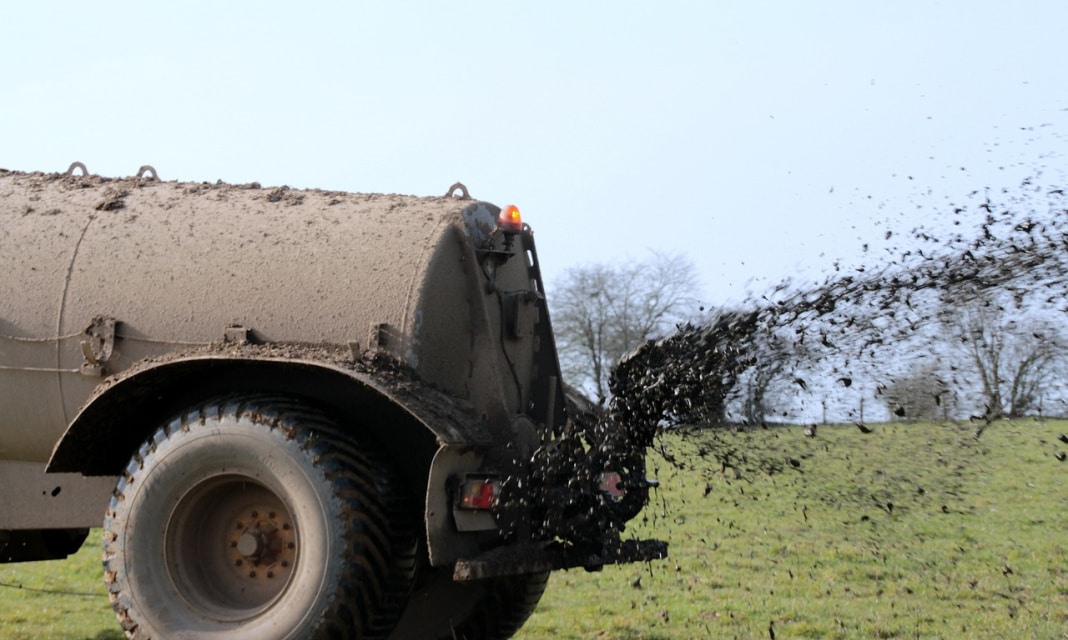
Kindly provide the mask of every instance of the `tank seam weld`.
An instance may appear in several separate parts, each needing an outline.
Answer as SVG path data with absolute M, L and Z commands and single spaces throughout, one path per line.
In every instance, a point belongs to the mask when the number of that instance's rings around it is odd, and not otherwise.
M 417 297 L 421 298 L 425 292 L 420 289 L 417 293 L 417 274 L 424 273 L 439 245 L 436 243 L 429 246 L 424 246 L 419 253 L 415 262 L 420 268 L 414 269 L 406 290 L 404 307 L 401 316 L 401 331 L 406 333 L 410 331 L 409 322 L 413 321 L 412 316 L 418 314 L 421 310 L 415 309 L 413 314 L 413 302 Z M 398 351 L 398 354 L 411 364 L 411 358 L 422 337 L 412 330 Z M 433 227 L 434 231 L 445 228 L 453 224 L 453 216 L 456 211 L 449 211 L 449 213 L 441 216 Z
M 57 336 L 61 334 L 64 314 L 74 267 L 76 262 L 80 247 L 86 235 L 96 216 L 91 214 L 82 230 L 74 247 L 67 271 L 56 322 L 56 332 Z M 56 368 L 61 370 L 61 349 L 57 341 L 55 354 Z M 64 398 L 64 376 L 58 375 L 59 398 Z M 61 401 L 60 405 L 63 413 L 65 423 L 70 424 L 70 418 L 67 414 L 66 402 Z
M 72 339 L 82 336 L 84 332 L 78 331 L 80 332 L 66 334 L 61 336 L 40 338 L 15 336 L 3 334 L 0 334 L 0 340 L 5 340 L 14 342 L 29 343 L 42 343 L 55 342 Z

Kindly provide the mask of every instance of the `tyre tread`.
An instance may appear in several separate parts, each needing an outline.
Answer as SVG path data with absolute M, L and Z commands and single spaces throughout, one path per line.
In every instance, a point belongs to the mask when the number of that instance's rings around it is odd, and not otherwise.
M 369 443 L 352 440 L 327 414 L 293 399 L 268 396 L 232 396 L 200 404 L 160 426 L 141 445 L 119 477 L 105 516 L 103 562 L 107 589 L 114 611 L 130 640 L 147 640 L 147 634 L 138 626 L 121 586 L 116 560 L 121 556 L 116 531 L 123 526 L 118 507 L 160 445 L 180 432 L 210 427 L 212 423 L 229 419 L 244 420 L 265 427 L 307 452 L 344 506 L 343 538 L 347 543 L 342 560 L 343 569 L 334 598 L 325 611 L 314 637 L 323 640 L 338 638 L 386 639 L 399 617 L 409 593 L 415 571 L 418 523 L 405 489 L 386 456 Z

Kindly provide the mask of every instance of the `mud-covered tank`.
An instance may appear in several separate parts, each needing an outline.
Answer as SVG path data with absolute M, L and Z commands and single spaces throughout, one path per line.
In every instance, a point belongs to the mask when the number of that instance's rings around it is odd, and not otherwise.
M 663 543 L 620 539 L 623 525 L 645 501 L 642 455 L 598 457 L 596 439 L 569 419 L 533 238 L 516 209 L 472 200 L 460 184 L 441 198 L 160 181 L 147 166 L 136 177 L 113 179 L 90 175 L 77 163 L 66 174 L 0 172 L 0 562 L 62 558 L 79 548 L 90 527 L 103 526 L 105 579 L 118 617 L 131 638 L 300 638 L 307 637 L 482 638 L 509 637 L 534 609 L 552 569 L 650 559 L 665 554 Z

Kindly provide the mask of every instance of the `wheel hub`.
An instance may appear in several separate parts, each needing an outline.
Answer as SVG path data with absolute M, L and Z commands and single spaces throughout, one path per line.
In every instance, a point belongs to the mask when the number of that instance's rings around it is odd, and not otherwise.
M 290 570 L 297 552 L 293 528 L 287 517 L 269 508 L 254 507 L 237 514 L 230 529 L 233 533 L 230 537 L 227 552 L 236 573 L 252 580 L 270 580 L 281 576 Z

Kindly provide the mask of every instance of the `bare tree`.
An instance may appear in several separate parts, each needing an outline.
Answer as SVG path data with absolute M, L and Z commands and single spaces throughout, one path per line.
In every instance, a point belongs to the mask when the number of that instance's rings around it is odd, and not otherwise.
M 943 420 L 948 418 L 954 403 L 954 397 L 946 381 L 934 364 L 925 363 L 917 366 L 907 374 L 896 377 L 880 392 L 890 413 L 894 416 L 910 420 Z
M 746 382 L 744 404 L 745 418 L 749 424 L 754 425 L 763 424 L 765 417 L 771 408 L 767 395 L 769 389 L 774 381 L 779 378 L 786 366 L 786 362 L 782 360 L 776 360 L 760 366 L 756 366 L 750 369 Z
M 984 409 L 984 416 L 990 419 L 1005 417 L 1015 418 L 1037 411 L 1042 394 L 1050 385 L 1050 379 L 1064 352 L 1064 341 L 1058 328 L 1051 322 L 1036 318 L 1011 313 L 993 301 L 981 300 L 955 314 L 955 341 L 966 362 L 968 371 L 977 377 Z
M 606 401 L 608 378 L 612 368 L 622 356 L 644 343 L 673 329 L 676 323 L 691 315 L 695 304 L 696 276 L 692 261 L 680 255 L 654 252 L 649 260 L 622 264 L 592 264 L 569 269 L 550 293 L 554 324 L 563 372 L 573 384 L 593 391 L 600 403 Z
M 766 330 L 753 333 L 748 356 L 750 363 L 745 376 L 742 404 L 745 420 L 751 425 L 758 425 L 764 423 L 766 417 L 776 403 L 767 396 L 776 383 L 784 379 L 786 373 L 792 370 L 806 358 L 807 349 L 805 345 L 783 335 L 784 331 L 777 333 Z

